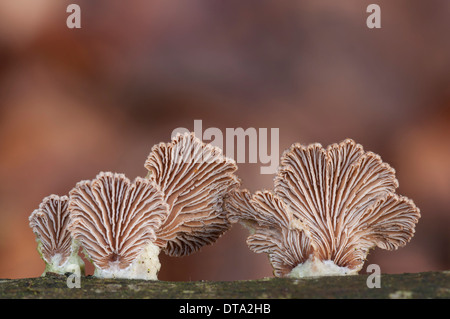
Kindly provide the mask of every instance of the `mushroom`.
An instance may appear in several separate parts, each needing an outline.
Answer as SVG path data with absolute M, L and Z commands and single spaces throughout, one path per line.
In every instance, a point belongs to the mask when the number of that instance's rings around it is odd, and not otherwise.
M 275 276 L 280 277 L 286 276 L 294 267 L 306 261 L 312 251 L 310 240 L 305 225 L 292 214 L 284 202 L 277 196 L 269 191 L 258 191 L 252 196 L 248 190 L 239 190 L 234 192 L 227 200 L 226 205 L 229 211 L 229 216 L 230 222 L 234 223 L 239 222 L 249 230 L 251 235 L 247 238 L 247 244 L 251 250 L 257 253 L 267 253 L 273 267 Z
M 70 216 L 69 229 L 73 237 L 80 242 L 87 256 L 95 266 L 94 276 L 101 278 L 121 278 L 155 280 L 160 267 L 158 257 L 160 250 L 154 243 L 156 239 L 155 230 L 159 228 L 163 220 L 167 217 L 168 207 L 158 186 L 152 181 L 138 177 L 132 184 L 126 175 L 108 172 L 100 172 L 93 181 L 81 181 L 70 192 L 70 200 L 69 204 Z
M 338 144 L 334 144 L 325 149 L 319 144 L 306 145 L 294 144 L 283 154 L 275 180 L 273 192 L 257 192 L 251 196 L 247 190 L 235 191 L 225 205 L 230 212 L 229 221 L 234 222 L 240 221 L 253 230 L 247 241 L 249 248 L 256 252 L 264 252 L 268 254 L 276 276 L 302 277 L 307 276 L 356 274 L 361 270 L 369 250 L 377 246 L 384 249 L 393 250 L 406 245 L 414 235 L 415 225 L 420 217 L 420 211 L 410 199 L 394 194 L 398 184 L 394 170 L 377 155 L 371 152 L 365 152 L 362 146 L 349 139 Z
M 197 251 L 202 247 L 216 241 L 231 226 L 223 206 L 225 198 L 231 190 L 236 189 L 241 183 L 233 173 L 238 169 L 233 159 L 223 157 L 221 149 L 200 141 L 193 133 L 177 134 L 169 143 L 161 143 L 153 147 L 145 163 L 145 167 L 148 171 L 147 178 L 155 182 L 160 188 L 169 207 L 169 214 L 159 229 L 156 230 L 156 244 L 170 256 L 185 256 Z
M 73 240 L 68 229 L 69 217 L 68 205 L 69 199 L 67 196 L 50 195 L 44 198 L 38 209 L 34 210 L 29 217 L 29 224 L 35 234 L 38 245 L 38 252 L 46 264 L 43 276 L 48 272 L 64 274 L 68 272 L 79 274 L 84 273 L 84 261 L 78 256 L 79 244 Z

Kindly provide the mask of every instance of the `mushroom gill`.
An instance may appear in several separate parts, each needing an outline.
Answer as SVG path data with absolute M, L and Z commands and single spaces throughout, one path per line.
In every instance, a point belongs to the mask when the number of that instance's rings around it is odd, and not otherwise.
M 384 249 L 392 250 L 405 245 L 413 237 L 415 225 L 420 217 L 420 211 L 411 200 L 394 193 L 398 185 L 394 170 L 377 155 L 371 152 L 365 152 L 362 146 L 349 139 L 338 144 L 334 144 L 325 149 L 319 144 L 304 145 L 294 144 L 283 154 L 275 180 L 273 194 L 265 196 L 264 209 L 265 213 L 261 216 L 261 193 L 243 196 L 243 191 L 235 192 L 226 205 L 230 213 L 230 222 L 240 221 L 246 225 L 252 225 L 256 232 L 248 240 L 250 249 L 256 252 L 267 252 L 276 276 L 292 276 L 296 277 L 316 275 L 355 274 L 361 269 L 370 248 L 377 246 Z M 252 244 L 255 234 L 270 232 L 270 236 L 259 237 L 258 246 Z M 288 242 L 285 238 L 293 238 Z M 273 246 L 276 241 L 276 250 Z
M 35 234 L 39 252 L 46 265 L 43 275 L 49 272 L 61 274 L 68 272 L 76 272 L 79 274 L 84 271 L 84 263 L 78 255 L 79 246 L 72 238 L 68 229 L 69 217 L 68 205 L 69 199 L 67 196 L 50 195 L 44 198 L 38 209 L 34 210 L 29 217 L 29 225 Z
M 170 256 L 182 256 L 191 254 L 206 245 L 211 244 L 230 228 L 230 224 L 223 206 L 224 200 L 228 193 L 239 186 L 240 182 L 234 173 L 237 169 L 236 163 L 231 159 L 222 155 L 222 150 L 209 144 L 203 142 L 192 133 L 179 134 L 168 143 L 161 143 L 153 147 L 145 163 L 145 167 L 148 171 L 147 178 L 155 182 L 160 188 L 169 207 L 169 214 L 159 229 L 156 230 L 156 244 Z
M 160 266 L 158 257 L 159 249 L 154 243 L 156 239 L 155 231 L 167 216 L 167 205 L 159 188 L 154 182 L 139 177 L 132 183 L 122 174 L 102 172 L 94 180 L 80 182 L 71 190 L 69 207 L 70 213 L 70 221 L 69 228 L 73 237 L 79 241 L 84 249 L 87 256 L 94 264 L 96 268 L 94 275 L 98 277 L 109 278 L 156 279 Z
M 294 267 L 306 261 L 312 252 L 311 244 L 305 227 L 289 210 L 285 203 L 277 196 L 271 192 L 267 191 L 258 191 L 252 195 L 246 190 L 239 190 L 234 192 L 227 201 L 226 206 L 229 211 L 229 217 L 231 222 L 239 222 L 249 229 L 251 235 L 247 238 L 247 244 L 251 250 L 257 253 L 266 253 L 273 267 L 275 276 L 280 277 L 286 276 Z

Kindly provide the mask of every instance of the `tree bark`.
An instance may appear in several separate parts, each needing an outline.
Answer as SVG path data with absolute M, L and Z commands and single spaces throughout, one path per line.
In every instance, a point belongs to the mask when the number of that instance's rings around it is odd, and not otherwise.
M 89 276 L 78 277 L 80 288 L 68 288 L 77 284 L 76 278 L 70 274 L 65 275 L 48 274 L 44 277 L 19 279 L 0 279 L 0 298 L 9 298 L 13 299 L 30 298 L 36 299 L 89 298 L 140 299 L 144 298 L 157 299 L 263 299 L 335 298 L 352 299 L 359 298 L 381 299 L 398 298 L 450 298 L 450 271 L 436 272 L 410 273 L 400 274 L 380 274 L 380 287 L 369 288 L 372 279 L 371 275 L 341 276 L 299 279 L 279 278 L 267 278 L 258 280 L 238 281 L 203 281 L 185 282 L 151 281 L 120 279 L 100 279 Z

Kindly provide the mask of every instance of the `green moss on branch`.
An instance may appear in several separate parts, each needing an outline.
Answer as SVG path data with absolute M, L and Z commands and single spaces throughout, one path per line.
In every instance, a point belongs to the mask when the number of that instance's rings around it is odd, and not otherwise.
M 0 279 L 0 298 L 113 298 L 117 299 L 132 298 L 170 299 L 174 298 L 193 299 L 207 299 L 276 298 L 389 298 L 450 298 L 450 271 L 437 272 L 412 273 L 400 274 L 381 274 L 381 288 L 368 288 L 367 283 L 368 275 L 325 277 L 309 279 L 270 278 L 258 280 L 238 281 L 205 281 L 183 282 L 152 281 L 121 279 L 100 279 L 89 276 L 80 278 L 80 288 L 68 288 L 67 281 L 74 282 L 72 277 L 50 274 L 45 277 L 18 279 Z

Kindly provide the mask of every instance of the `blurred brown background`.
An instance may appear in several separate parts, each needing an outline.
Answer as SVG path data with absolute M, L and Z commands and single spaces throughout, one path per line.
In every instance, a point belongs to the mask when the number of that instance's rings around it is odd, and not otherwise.
M 422 216 L 413 239 L 406 247 L 393 252 L 374 249 L 366 264 L 378 263 L 383 273 L 415 272 L 450 269 L 450 2 L 446 0 L 389 0 L 227 1 L 85 1 L 17 0 L 0 2 L 0 278 L 37 277 L 44 271 L 44 264 L 37 253 L 34 235 L 28 225 L 28 216 L 48 194 L 67 194 L 77 181 L 93 178 L 100 171 L 124 172 L 130 179 L 146 174 L 143 164 L 152 146 L 160 141 L 169 141 L 172 130 L 178 127 L 193 129 L 194 119 L 202 119 L 204 128 L 280 128 L 280 153 L 294 142 L 328 144 L 351 138 L 378 154 L 396 169 L 400 185 L 398 193 L 412 198 L 421 210 Z M 216 243 L 189 257 L 171 258 L 161 255 L 162 269 L 158 278 L 165 280 L 230 280 L 253 279 L 273 275 L 267 257 L 250 252 L 245 243 L 247 233 L 240 225 L 236 225 Z M 240 164 L 238 174 L 244 186 L 253 191 L 271 187 L 273 175 L 259 175 L 260 164 Z M 369 3 L 378 3 L 382 11 L 382 29 L 373 30 L 366 28 L 366 8 Z M 82 28 L 73 30 L 66 28 L 66 6 L 76 2 L 81 6 Z

